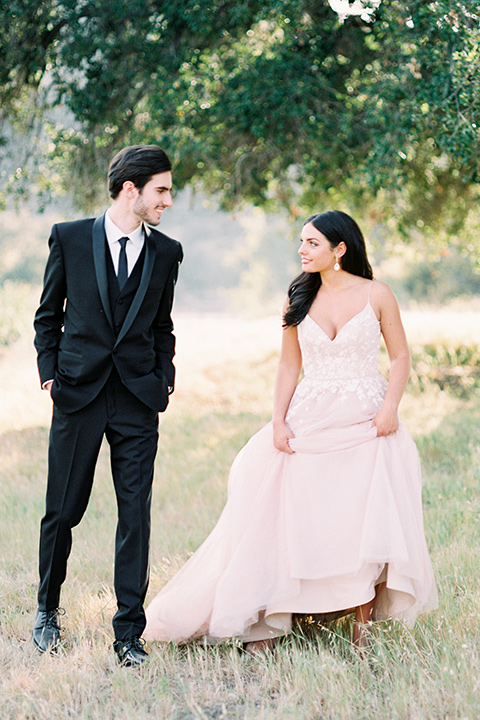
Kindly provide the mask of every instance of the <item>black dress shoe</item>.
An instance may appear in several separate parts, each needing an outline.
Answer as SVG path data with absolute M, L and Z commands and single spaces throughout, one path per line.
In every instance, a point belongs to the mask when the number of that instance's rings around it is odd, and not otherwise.
M 116 640 L 113 645 L 114 650 L 117 656 L 118 662 L 122 665 L 127 667 L 138 666 L 142 665 L 148 658 L 148 653 L 144 650 L 145 641 L 139 637 L 133 637 L 123 640 Z
M 57 651 L 57 648 L 60 641 L 60 628 L 58 618 L 62 611 L 58 608 L 47 611 L 38 611 L 34 626 L 32 633 L 32 637 L 33 643 L 37 650 L 42 653 L 49 652 L 53 653 Z

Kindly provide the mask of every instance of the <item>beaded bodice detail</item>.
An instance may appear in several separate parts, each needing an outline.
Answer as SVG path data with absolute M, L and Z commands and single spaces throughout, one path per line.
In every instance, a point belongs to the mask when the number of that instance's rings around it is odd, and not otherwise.
M 371 407 L 372 403 L 380 408 L 386 389 L 386 380 L 378 373 L 378 363 L 380 340 L 380 324 L 369 301 L 365 307 L 345 324 L 332 340 L 308 313 L 298 326 L 298 338 L 302 354 L 304 377 L 297 387 L 290 410 L 306 397 L 328 391 L 338 394 L 344 401 L 352 392 L 360 399 L 363 405 Z

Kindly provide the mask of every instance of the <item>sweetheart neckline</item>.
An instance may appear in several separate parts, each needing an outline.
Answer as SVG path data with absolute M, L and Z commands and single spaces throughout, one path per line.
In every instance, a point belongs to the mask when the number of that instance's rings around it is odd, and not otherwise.
M 332 339 L 326 331 L 322 328 L 320 324 L 315 321 L 308 312 L 306 316 L 313 322 L 316 327 L 320 329 L 327 339 L 332 343 L 337 339 L 344 329 L 346 327 L 356 318 L 365 312 L 368 307 L 370 307 L 375 316 L 376 321 L 379 322 L 375 312 L 374 312 L 369 299 L 364 307 L 364 308 L 350 318 L 340 329 Z

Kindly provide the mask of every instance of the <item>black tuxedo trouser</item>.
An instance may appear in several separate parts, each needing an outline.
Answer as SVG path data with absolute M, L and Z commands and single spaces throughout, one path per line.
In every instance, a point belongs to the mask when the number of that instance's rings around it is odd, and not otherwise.
M 77 412 L 66 414 L 54 407 L 49 444 L 49 464 L 45 515 L 41 521 L 40 542 L 40 580 L 38 600 L 40 610 L 49 610 L 59 607 L 61 585 L 66 578 L 67 562 L 72 543 L 72 528 L 79 524 L 86 510 L 92 487 L 95 467 L 104 435 L 110 446 L 111 466 L 118 510 L 118 519 L 115 548 L 115 575 L 114 582 L 118 608 L 113 620 L 115 637 L 121 640 L 142 634 L 145 626 L 144 601 L 148 585 L 148 566 L 150 527 L 150 510 L 154 463 L 158 442 L 158 414 L 140 401 L 113 375 L 93 402 Z

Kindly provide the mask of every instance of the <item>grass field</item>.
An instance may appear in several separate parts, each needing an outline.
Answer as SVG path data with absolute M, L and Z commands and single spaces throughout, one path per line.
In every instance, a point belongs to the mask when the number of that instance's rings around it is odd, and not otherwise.
M 102 449 L 93 496 L 86 516 L 74 535 L 74 546 L 62 599 L 65 642 L 57 657 L 39 656 L 32 649 L 30 634 L 34 616 L 37 579 L 38 526 L 44 501 L 49 402 L 38 390 L 28 329 L 0 358 L 0 375 L 3 379 L 0 448 L 0 719 L 8 720 L 153 718 L 179 720 L 222 718 L 324 720 L 478 720 L 480 712 L 480 394 L 462 401 L 432 386 L 424 395 L 405 395 L 401 414 L 418 444 L 424 471 L 425 524 L 440 594 L 440 610 L 420 618 L 412 632 L 393 622 L 377 626 L 369 658 L 358 657 L 350 643 L 350 623 L 343 621 L 327 627 L 300 627 L 275 654 L 259 660 L 243 655 L 232 642 L 215 648 L 150 646 L 151 662 L 138 672 L 118 667 L 113 659 L 111 621 L 116 606 L 112 591 L 115 509 L 106 448 Z M 225 500 L 228 467 L 242 444 L 269 419 L 279 333 L 274 319 L 248 321 L 229 318 L 179 316 L 178 321 L 178 390 L 162 423 L 154 495 L 150 598 L 155 594 L 211 529 Z M 457 318 L 450 331 L 443 320 L 439 325 L 448 337 L 462 331 Z

